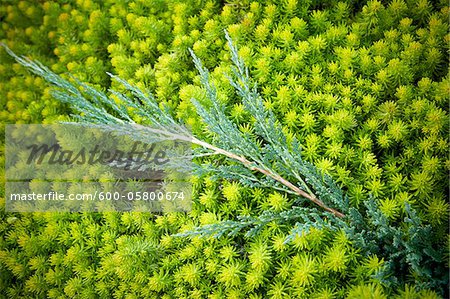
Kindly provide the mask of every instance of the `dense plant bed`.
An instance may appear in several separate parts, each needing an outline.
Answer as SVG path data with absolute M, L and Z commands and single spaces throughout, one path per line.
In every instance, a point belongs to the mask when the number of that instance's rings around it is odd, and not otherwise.
M 83 97 L 70 102 L 52 95 L 53 86 L 65 78 L 76 85 L 68 73 L 109 96 L 109 88 L 127 95 L 126 87 L 150 90 L 169 118 L 189 126 L 197 139 L 234 151 L 233 144 L 248 144 L 247 159 L 257 159 L 251 149 L 260 149 L 265 161 L 261 164 L 300 186 L 308 187 L 329 210 L 298 194 L 264 173 L 227 157 L 204 157 L 194 160 L 201 170 L 193 176 L 193 207 L 190 213 L 10 213 L 0 208 L 0 294 L 7 298 L 417 298 L 448 298 L 448 250 L 449 130 L 448 21 L 450 9 L 446 1 L 280 1 L 107 1 L 72 1 L 6 1 L 0 5 L 0 40 L 17 55 L 24 55 L 50 68 L 45 71 L 0 49 L 0 98 L 2 123 L 53 123 L 72 119 L 67 115 L 81 113 L 73 105 L 89 105 Z M 134 122 L 146 125 L 149 120 L 132 110 L 126 113 Z M 49 84 L 50 71 L 63 77 Z M 130 83 L 112 79 L 107 71 Z M 35 74 L 21 66 L 18 61 L 35 70 Z M 255 92 L 240 87 L 258 86 Z M 142 111 L 161 112 L 142 106 Z

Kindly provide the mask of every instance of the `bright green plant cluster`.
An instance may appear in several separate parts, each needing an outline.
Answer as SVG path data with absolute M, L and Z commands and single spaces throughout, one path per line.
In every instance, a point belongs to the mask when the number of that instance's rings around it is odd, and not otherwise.
M 80 0 L 63 3 L 23 1 L 0 5 L 1 26 L 0 37 L 12 50 L 40 61 L 57 73 L 69 72 L 98 88 L 125 89 L 105 74 L 109 71 L 141 88 L 149 88 L 161 104 L 170 108 L 174 116 L 189 125 L 195 135 L 210 140 L 214 139 L 190 98 L 205 103 L 207 96 L 189 53 L 190 48 L 212 72 L 210 76 L 228 116 L 242 133 L 255 138 L 257 125 L 224 73 L 230 74 L 232 61 L 223 30 L 227 30 L 239 48 L 239 55 L 250 69 L 250 76 L 256 81 L 266 109 L 273 111 L 290 145 L 294 138 L 300 141 L 303 158 L 334 179 L 348 196 L 351 206 L 375 221 L 367 228 L 367 221 L 355 222 L 354 233 L 349 228 L 337 231 L 313 228 L 285 242 L 295 223 L 269 219 L 258 233 L 249 238 L 240 233 L 215 239 L 195 237 L 189 239 L 174 237 L 200 225 L 222 225 L 253 219 L 256 223 L 271 213 L 289 213 L 298 202 L 298 198 L 281 190 L 259 187 L 250 188 L 238 180 L 222 180 L 213 174 L 193 177 L 194 203 L 192 212 L 152 215 L 144 213 L 64 214 L 14 214 L 1 212 L 0 249 L 0 288 L 6 297 L 79 298 L 342 298 L 436 298 L 448 296 L 444 277 L 436 277 L 420 264 L 422 256 L 435 256 L 444 272 L 448 272 L 448 256 L 438 256 L 448 245 L 448 212 L 449 130 L 448 99 L 450 88 L 448 73 L 448 18 L 450 10 L 446 2 L 412 1 L 277 1 L 272 2 L 228 1 L 225 5 L 212 1 L 100 1 Z M 5 123 L 55 122 L 69 110 L 52 97 L 44 80 L 25 71 L 2 51 L 0 70 L 1 120 Z M 383 245 L 383 252 L 367 255 L 359 241 L 350 236 L 368 228 L 367 239 L 393 240 L 397 243 Z M 383 275 L 387 267 L 399 276 L 387 281 Z M 406 253 L 407 261 L 393 255 L 396 250 Z M 431 252 L 422 242 L 431 242 L 437 252 Z M 213 163 L 214 159 L 205 158 L 198 163 Z M 135 116 L 136 123 L 146 120 Z

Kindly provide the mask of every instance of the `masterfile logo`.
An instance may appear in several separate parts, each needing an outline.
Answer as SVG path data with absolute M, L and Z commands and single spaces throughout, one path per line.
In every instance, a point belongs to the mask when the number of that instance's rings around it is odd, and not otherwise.
M 5 134 L 6 180 L 6 210 L 11 211 L 129 211 L 185 211 L 190 209 L 191 182 L 190 184 L 191 164 L 190 143 L 170 140 L 149 142 L 134 139 L 126 134 L 116 134 L 103 128 L 91 127 L 75 124 L 54 124 L 52 125 L 7 125 Z M 125 126 L 121 132 L 132 129 Z

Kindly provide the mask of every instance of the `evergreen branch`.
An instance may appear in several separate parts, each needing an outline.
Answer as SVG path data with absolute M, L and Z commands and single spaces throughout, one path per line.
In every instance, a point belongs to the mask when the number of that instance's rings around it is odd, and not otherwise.
M 284 186 L 299 196 L 307 199 L 327 211 L 340 218 L 344 217 L 343 213 L 327 205 L 315 195 L 297 172 L 293 171 L 295 177 L 307 191 L 305 191 L 280 174 L 276 172 L 270 164 L 265 162 L 258 145 L 245 135 L 240 132 L 235 123 L 231 122 L 225 114 L 224 109 L 217 99 L 217 92 L 209 77 L 209 72 L 203 67 L 199 58 L 191 51 L 195 65 L 200 74 L 201 82 L 206 91 L 213 108 L 208 109 L 193 98 L 193 102 L 199 114 L 212 131 L 220 136 L 216 144 L 212 144 L 193 136 L 179 121 L 175 120 L 167 109 L 161 109 L 155 99 L 150 93 L 146 93 L 118 77 L 108 73 L 114 79 L 122 84 L 134 97 L 112 90 L 108 91 L 122 102 L 117 103 L 108 95 L 74 78 L 74 84 L 62 78 L 40 63 L 31 60 L 25 57 L 19 57 L 4 44 L 0 44 L 18 62 L 29 69 L 34 73 L 44 78 L 59 89 L 53 91 L 53 96 L 63 102 L 68 103 L 81 114 L 75 116 L 83 125 L 130 136 L 136 140 L 150 143 L 155 141 L 172 140 L 178 140 L 192 143 L 210 151 L 215 154 L 219 154 L 239 163 L 251 171 L 258 172 Z M 226 32 L 235 67 L 234 74 L 238 76 L 241 84 L 230 78 L 231 83 L 243 99 L 244 103 L 257 119 L 256 127 L 260 134 L 270 145 L 280 159 L 289 168 L 298 164 L 299 168 L 307 170 L 305 162 L 299 156 L 296 160 L 287 148 L 286 139 L 272 112 L 265 109 L 255 87 L 251 88 L 247 69 L 237 54 L 237 50 Z M 134 109 L 135 114 L 146 118 L 150 124 L 145 126 L 134 122 L 133 115 L 128 112 L 130 107 Z M 123 129 L 124 124 L 131 126 Z

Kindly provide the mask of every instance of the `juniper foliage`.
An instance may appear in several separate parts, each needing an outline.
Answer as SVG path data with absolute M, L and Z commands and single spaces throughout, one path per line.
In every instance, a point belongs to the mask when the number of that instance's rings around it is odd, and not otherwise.
M 283 191 L 296 197 L 295 205 L 288 210 L 279 212 L 265 211 L 260 216 L 240 216 L 235 220 L 228 220 L 182 232 L 174 235 L 180 237 L 210 237 L 235 236 L 243 232 L 246 238 L 256 237 L 263 227 L 273 222 L 292 224 L 292 229 L 285 241 L 289 242 L 300 234 L 307 233 L 311 227 L 336 231 L 343 230 L 351 241 L 366 256 L 374 254 L 384 259 L 385 267 L 374 276 L 386 285 L 395 286 L 403 285 L 413 278 L 419 288 L 432 288 L 445 294 L 445 287 L 448 283 L 448 269 L 444 264 L 444 246 L 438 244 L 431 226 L 423 223 L 415 210 L 406 203 L 406 216 L 402 222 L 393 222 L 382 213 L 374 199 L 367 198 L 363 211 L 350 206 L 347 197 L 330 176 L 321 172 L 312 164 L 302 159 L 301 145 L 294 137 L 290 143 L 271 109 L 266 109 L 255 84 L 251 81 L 248 71 L 230 37 L 225 32 L 234 66 L 229 82 L 252 116 L 256 137 L 241 132 L 237 126 L 227 115 L 225 106 L 220 102 L 217 91 L 209 77 L 209 72 L 203 66 L 199 58 L 190 50 L 194 63 L 200 75 L 201 84 L 206 91 L 208 101 L 203 103 L 197 99 L 191 99 L 199 115 L 213 136 L 209 142 L 198 139 L 190 133 L 183 124 L 172 116 L 170 109 L 160 106 L 151 93 L 139 89 L 119 77 L 108 74 L 126 89 L 125 93 L 110 89 L 108 94 L 72 77 L 72 82 L 57 75 L 40 63 L 23 57 L 18 57 L 4 45 L 8 52 L 21 64 L 54 85 L 53 96 L 62 102 L 69 103 L 77 113 L 73 116 L 80 124 L 117 132 L 127 123 L 132 131 L 122 132 L 142 141 L 151 142 L 158 140 L 180 140 L 189 141 L 196 145 L 194 157 L 220 154 L 228 158 L 228 162 L 220 161 L 218 165 L 197 163 L 195 171 L 200 175 L 213 172 L 217 177 L 234 180 L 251 187 L 264 187 Z M 133 120 L 137 116 L 145 120 L 142 125 Z

